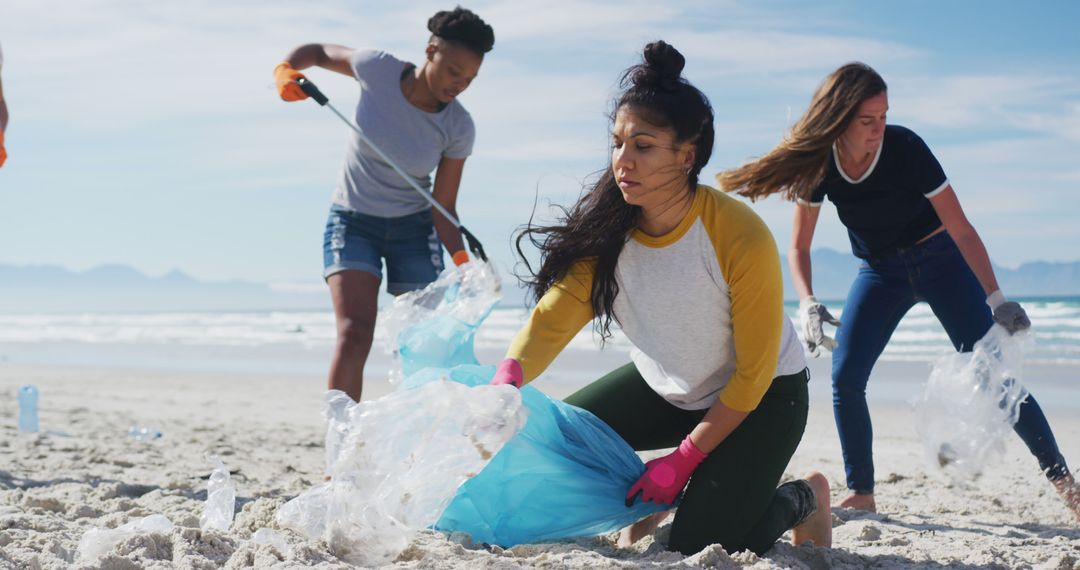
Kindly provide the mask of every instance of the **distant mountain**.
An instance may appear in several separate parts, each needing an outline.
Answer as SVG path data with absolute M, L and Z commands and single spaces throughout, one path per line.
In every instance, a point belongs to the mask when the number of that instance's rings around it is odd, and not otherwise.
M 263 283 L 239 281 L 205 282 L 195 279 L 179 271 L 173 271 L 160 277 L 147 276 L 127 265 L 101 265 L 85 271 L 75 272 L 60 267 L 44 265 L 22 266 L 0 265 L 0 313 L 98 311 L 164 311 L 306 309 L 324 310 L 330 307 L 329 296 L 326 290 L 309 291 L 303 288 L 282 288 Z
M 264 283 L 241 281 L 201 281 L 179 271 L 173 271 L 159 277 L 148 276 L 126 265 L 112 264 L 76 272 L 61 267 L 44 265 L 18 266 L 0 264 L 0 313 L 129 311 L 136 312 L 160 311 L 330 310 L 329 294 L 325 288 L 304 286 L 277 286 Z M 1080 295 L 1080 261 L 1074 262 L 1029 262 L 1013 270 L 995 266 L 996 274 L 1003 290 L 1011 297 Z M 815 294 L 822 300 L 843 300 L 861 262 L 849 253 L 819 248 L 811 253 Z M 524 304 L 525 292 L 516 286 L 516 280 L 508 275 L 504 277 L 504 305 Z M 796 297 L 790 278 L 786 259 L 781 257 L 786 299 L 792 300 Z
M 1054 296 L 1080 295 L 1080 261 L 1068 262 L 1028 262 L 1015 269 L 1009 269 L 994 265 L 995 274 L 1003 291 L 1011 297 Z M 845 298 L 851 283 L 857 274 L 861 261 L 852 254 L 828 249 L 818 249 L 811 252 L 812 272 L 814 291 L 818 299 L 841 300 Z M 782 256 L 781 261 L 785 287 L 785 299 L 797 299 L 790 276 L 786 257 Z

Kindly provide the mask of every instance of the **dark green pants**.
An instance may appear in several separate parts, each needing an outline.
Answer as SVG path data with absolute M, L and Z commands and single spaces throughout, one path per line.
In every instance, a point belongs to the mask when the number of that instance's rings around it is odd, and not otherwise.
M 808 372 L 776 377 L 760 404 L 705 460 L 694 473 L 675 516 L 668 548 L 689 555 L 717 542 L 731 553 L 747 550 L 762 554 L 806 513 L 785 494 L 775 492 L 780 479 L 804 432 L 808 409 Z M 607 423 L 637 451 L 675 447 L 701 421 L 707 410 L 686 411 L 670 404 L 651 389 L 632 363 L 619 368 L 568 397 L 565 402 L 588 410 Z

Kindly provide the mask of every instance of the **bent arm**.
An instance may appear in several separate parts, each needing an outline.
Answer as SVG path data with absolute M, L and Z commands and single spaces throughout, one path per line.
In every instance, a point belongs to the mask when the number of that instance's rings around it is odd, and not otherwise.
M 731 408 L 718 399 L 710 408 L 704 417 L 690 433 L 691 440 L 696 447 L 705 454 L 709 454 L 717 447 L 746 419 L 751 412 L 747 411 L 738 411 Z
M 594 317 L 590 300 L 593 264 L 578 261 L 561 280 L 549 289 L 538 302 L 525 326 L 518 332 L 506 354 L 506 358 L 513 358 L 521 364 L 523 372 L 523 381 L 527 383 L 539 376 L 582 328 Z
M 818 217 L 820 213 L 820 206 L 812 206 L 805 204 L 796 204 L 794 213 L 792 241 L 788 257 L 788 262 L 794 287 L 800 300 L 813 296 L 811 260 L 810 249 Z
M 457 219 L 456 201 L 463 173 L 465 158 L 459 159 L 443 157 L 437 169 L 433 185 L 433 198 Z M 457 227 L 437 210 L 433 207 L 433 221 L 438 235 L 448 252 L 452 255 L 464 249 L 461 233 Z
M 950 185 L 943 190 L 929 199 L 933 207 L 945 228 L 956 244 L 966 262 L 975 275 L 988 296 L 999 288 L 986 248 L 977 232 L 966 217 L 956 195 Z
M 9 119 L 8 109 L 4 98 L 2 80 L 0 80 L 0 132 L 6 132 Z
M 771 384 L 777 369 L 784 323 L 783 292 L 779 255 L 775 241 L 763 221 L 754 216 L 741 225 L 732 221 L 731 227 L 739 237 L 727 247 L 717 243 L 718 260 L 728 282 L 731 305 L 731 332 L 734 343 L 735 369 L 726 386 L 720 390 L 717 400 L 690 434 L 692 442 L 703 452 L 709 453 L 730 435 L 758 405 Z
M 301 70 L 313 67 L 319 67 L 354 78 L 352 63 L 353 48 L 332 44 L 304 44 L 291 51 L 283 61 L 296 70 Z

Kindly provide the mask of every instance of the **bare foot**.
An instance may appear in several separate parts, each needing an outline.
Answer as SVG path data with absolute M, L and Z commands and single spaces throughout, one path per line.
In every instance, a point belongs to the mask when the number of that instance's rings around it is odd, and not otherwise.
M 1069 474 L 1064 477 L 1052 482 L 1061 497 L 1073 514 L 1076 519 L 1080 522 L 1080 485 L 1078 485 L 1073 475 Z
M 876 513 L 876 505 L 873 494 L 851 494 L 839 503 L 839 507 L 861 510 L 873 513 Z
M 798 545 L 808 541 L 812 542 L 817 547 L 831 547 L 832 535 L 832 520 L 830 490 L 827 478 L 817 471 L 812 471 L 804 477 L 814 491 L 817 507 L 816 511 L 801 524 L 792 529 L 793 544 Z
M 662 521 L 666 518 L 671 511 L 663 511 L 649 516 L 625 528 L 621 531 L 616 544 L 620 548 L 625 548 L 632 545 L 645 536 L 654 532 Z

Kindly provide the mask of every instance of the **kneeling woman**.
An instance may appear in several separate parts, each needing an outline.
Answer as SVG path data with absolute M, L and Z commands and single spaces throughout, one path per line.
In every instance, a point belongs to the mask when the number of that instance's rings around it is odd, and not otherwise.
M 628 505 L 637 499 L 670 505 L 687 488 L 674 519 L 669 548 L 689 555 L 717 542 L 728 551 L 765 552 L 786 530 L 796 527 L 795 539 L 828 546 L 831 540 L 828 484 L 820 473 L 776 487 L 803 434 L 807 413 L 807 370 L 801 346 L 783 310 L 778 250 L 766 225 L 748 206 L 696 182 L 710 156 L 714 139 L 712 110 L 704 95 L 680 76 L 685 59 L 674 47 L 658 41 L 645 47 L 643 63 L 627 70 L 613 118 L 611 166 L 556 226 L 527 228 L 517 239 L 529 238 L 541 250 L 542 262 L 529 283 L 539 302 L 525 327 L 516 336 L 492 383 L 519 385 L 538 376 L 584 325 L 595 319 L 598 331 L 606 338 L 614 320 L 635 346 L 630 362 L 569 397 L 566 401 L 593 412 L 639 451 L 677 447 L 671 454 L 648 462 L 646 472 L 627 492 Z M 639 533 L 628 529 L 620 542 L 631 542 Z

